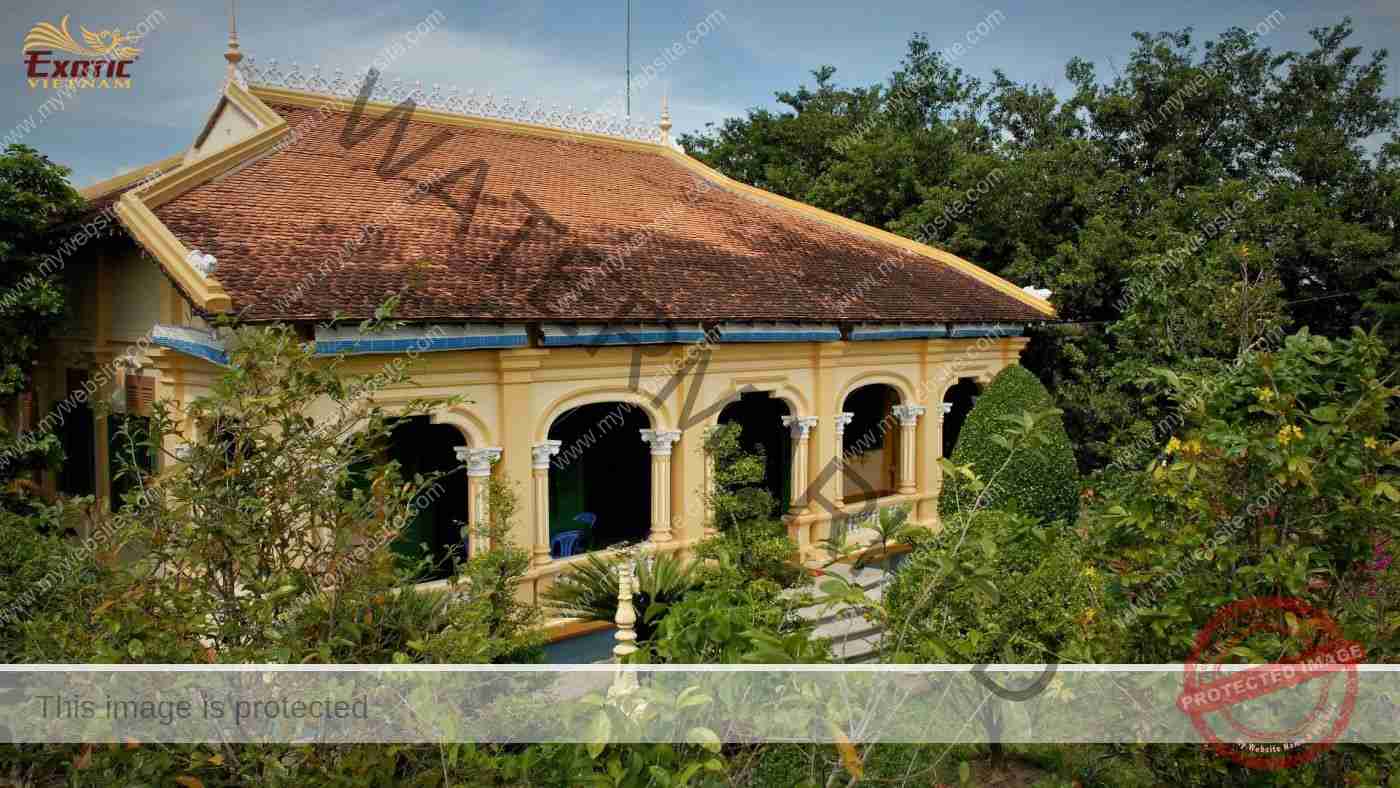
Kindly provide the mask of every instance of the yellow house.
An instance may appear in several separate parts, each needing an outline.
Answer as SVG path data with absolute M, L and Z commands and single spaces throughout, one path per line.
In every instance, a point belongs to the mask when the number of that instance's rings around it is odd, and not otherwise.
M 1019 358 L 1026 326 L 1054 318 L 1050 304 L 952 254 L 732 181 L 676 149 L 664 106 L 658 127 L 561 111 L 514 101 L 386 84 L 372 73 L 358 79 L 245 62 L 231 50 L 229 81 L 202 131 L 186 152 L 88 190 L 95 219 L 120 231 L 87 233 L 66 248 L 65 272 L 80 308 L 48 349 L 36 374 L 37 413 L 62 412 L 72 469 L 46 483 L 110 498 L 109 425 L 71 397 L 84 387 L 135 415 L 154 397 L 186 402 L 204 393 L 226 357 L 211 316 L 232 313 L 249 322 L 290 322 L 325 354 L 348 354 L 350 370 L 370 375 L 387 364 L 411 363 L 415 386 L 368 393 L 389 408 L 421 396 L 461 395 L 465 403 L 403 427 L 400 458 L 425 469 L 466 466 L 425 515 L 420 536 L 453 550 L 460 522 L 481 518 L 483 479 L 496 474 L 523 483 L 516 540 L 534 552 L 529 591 L 536 592 L 586 551 L 643 539 L 659 550 L 682 550 L 705 536 L 706 430 L 717 423 L 739 421 L 747 441 L 768 451 L 770 488 L 787 506 L 786 527 L 804 552 L 867 506 L 909 505 L 915 523 L 936 524 L 940 458 L 979 386 Z M 361 337 L 353 326 L 394 293 L 403 330 Z

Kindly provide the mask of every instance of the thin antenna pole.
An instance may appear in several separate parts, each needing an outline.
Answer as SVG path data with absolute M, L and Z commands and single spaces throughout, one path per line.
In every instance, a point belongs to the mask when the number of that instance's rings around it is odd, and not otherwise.
M 625 52 L 626 92 L 625 107 L 626 116 L 630 118 L 630 16 L 631 0 L 625 0 L 626 4 L 626 37 Z
M 229 0 L 229 33 L 228 48 L 225 53 L 224 57 L 227 62 L 227 78 L 231 81 L 237 81 L 237 64 L 241 61 L 242 57 L 239 47 L 236 25 L 236 0 Z

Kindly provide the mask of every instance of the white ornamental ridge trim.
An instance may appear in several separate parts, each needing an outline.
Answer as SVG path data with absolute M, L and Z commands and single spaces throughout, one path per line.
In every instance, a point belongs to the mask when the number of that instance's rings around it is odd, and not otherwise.
M 604 114 L 567 108 L 505 96 L 499 99 L 490 93 L 480 96 L 470 90 L 464 95 L 453 85 L 446 92 L 436 83 L 426 92 L 421 81 L 406 84 L 402 79 L 386 80 L 376 72 L 377 77 L 368 96 L 368 101 L 397 104 L 411 98 L 419 107 L 460 115 L 517 122 L 578 132 L 596 134 L 661 144 L 662 133 L 659 127 L 637 122 L 611 113 Z M 238 64 L 237 77 L 241 86 L 257 85 L 326 95 L 352 101 L 357 99 L 371 71 L 367 69 L 349 77 L 338 67 L 330 77 L 323 76 L 320 66 L 314 66 L 306 73 L 295 61 L 283 69 L 274 58 L 262 63 L 248 56 Z

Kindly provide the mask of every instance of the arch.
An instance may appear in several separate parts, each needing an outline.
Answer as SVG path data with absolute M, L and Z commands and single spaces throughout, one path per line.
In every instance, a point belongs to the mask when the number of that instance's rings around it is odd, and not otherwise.
M 792 476 L 793 448 L 790 428 L 783 424 L 783 417 L 802 415 L 794 411 L 791 402 L 768 391 L 753 391 L 734 398 L 715 416 L 717 423 L 738 424 L 741 430 L 741 443 L 749 452 L 762 451 L 765 459 L 765 472 L 762 486 L 772 496 L 775 507 L 774 516 L 786 510 L 792 498 Z
M 454 560 L 464 560 L 468 552 L 464 529 L 471 517 L 467 477 L 455 450 L 463 433 L 457 425 L 439 422 L 431 416 L 419 415 L 395 418 L 391 426 L 384 459 L 398 461 L 406 481 L 418 474 L 435 479 L 431 485 L 418 493 L 412 504 L 412 516 L 400 536 L 391 543 L 390 548 L 400 556 L 405 567 L 415 566 L 426 558 L 429 565 L 420 568 L 419 580 L 436 580 L 452 574 Z
M 974 377 L 961 377 L 954 384 L 946 388 L 939 403 L 940 411 L 939 415 L 943 421 L 941 452 L 943 457 L 951 457 L 964 423 L 971 410 L 975 399 L 985 387 Z M 946 413 L 942 412 L 945 404 L 949 406 Z
M 533 443 L 540 443 L 548 439 L 549 430 L 555 421 L 566 412 L 575 408 L 592 404 L 626 402 L 639 408 L 646 414 L 652 428 L 657 429 L 670 429 L 669 425 L 675 423 L 666 410 L 664 402 L 660 408 L 652 404 L 649 397 L 627 389 L 621 389 L 614 386 L 603 386 L 571 392 L 556 399 L 545 408 L 534 432 Z
M 841 497 L 846 503 L 894 495 L 901 482 L 901 459 L 905 437 L 897 414 L 897 406 L 911 404 L 907 394 L 889 379 L 898 377 L 878 374 L 866 375 L 860 384 L 847 388 L 837 405 L 837 412 L 852 414 L 842 433 L 841 455 L 843 459 Z
M 461 406 L 455 406 L 450 408 L 436 411 L 430 414 L 430 422 L 435 425 L 445 425 L 454 427 L 461 433 L 466 444 L 471 447 L 482 447 L 495 445 L 491 440 L 489 427 L 477 416 Z
M 733 379 L 716 409 L 706 418 L 705 429 L 711 428 L 719 424 L 720 417 L 725 409 L 738 402 L 744 393 L 764 393 L 786 405 L 790 415 L 797 416 L 814 415 L 807 398 L 798 388 L 787 382 L 746 381 Z M 740 391 L 746 386 L 751 388 L 750 392 Z M 706 407 L 712 406 L 707 402 Z
M 549 426 L 547 439 L 558 442 L 560 450 L 550 461 L 548 471 L 548 533 L 551 546 L 559 539 L 559 550 L 554 557 L 568 557 L 577 547 L 580 551 L 608 548 L 620 542 L 645 541 L 653 526 L 654 458 L 647 431 L 653 429 L 648 413 L 632 402 L 614 399 L 575 405 L 559 413 Z M 660 493 L 670 495 L 669 485 Z
M 887 371 L 873 371 L 858 375 L 846 382 L 836 398 L 834 412 L 841 412 L 843 404 L 849 395 L 857 389 L 871 384 L 883 384 L 892 387 L 899 395 L 901 404 L 914 404 L 920 401 L 914 394 L 916 388 L 908 378 L 901 374 Z

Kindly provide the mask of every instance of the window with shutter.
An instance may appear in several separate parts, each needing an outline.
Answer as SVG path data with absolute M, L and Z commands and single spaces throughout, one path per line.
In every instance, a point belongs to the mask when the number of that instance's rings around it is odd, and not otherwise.
M 155 396 L 155 376 L 148 376 L 128 374 L 125 379 L 125 392 L 127 412 L 134 415 L 149 415 Z

